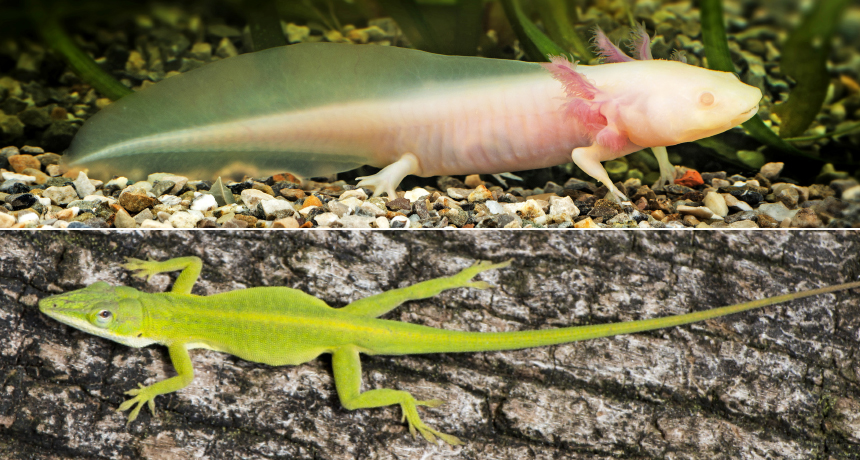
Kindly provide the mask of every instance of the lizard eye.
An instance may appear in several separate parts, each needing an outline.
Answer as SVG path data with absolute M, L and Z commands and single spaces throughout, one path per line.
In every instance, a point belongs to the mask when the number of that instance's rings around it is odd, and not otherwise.
M 704 106 L 709 106 L 713 104 L 715 100 L 714 96 L 712 93 L 708 92 L 704 92 L 700 94 L 699 99 L 699 103 Z
M 96 318 L 96 323 L 100 326 L 105 326 L 111 322 L 113 315 L 109 310 L 102 310 L 97 313 Z

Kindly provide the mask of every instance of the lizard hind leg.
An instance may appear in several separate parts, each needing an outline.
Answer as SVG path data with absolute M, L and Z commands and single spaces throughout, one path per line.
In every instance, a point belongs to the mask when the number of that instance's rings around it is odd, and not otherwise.
M 460 445 L 464 443 L 455 436 L 442 433 L 428 426 L 421 420 L 417 410 L 417 406 L 437 407 L 444 402 L 437 400 L 431 400 L 423 401 L 417 400 L 409 393 L 404 391 L 388 389 L 379 389 L 360 392 L 361 378 L 361 366 L 358 349 L 353 346 L 345 346 L 334 351 L 332 355 L 332 362 L 337 392 L 342 405 L 349 410 L 380 407 L 399 404 L 403 412 L 403 418 L 408 424 L 410 432 L 414 438 L 418 432 L 429 442 L 434 443 L 437 437 L 451 445 Z
M 488 283 L 481 281 L 471 281 L 475 276 L 484 271 L 510 266 L 511 260 L 496 264 L 486 261 L 480 261 L 452 276 L 428 280 L 411 286 L 387 291 L 355 301 L 343 307 L 343 311 L 356 315 L 368 317 L 378 317 L 392 310 L 407 301 L 427 298 L 435 296 L 445 290 L 466 287 L 484 289 L 490 287 Z
M 392 200 L 397 198 L 395 190 L 402 180 L 408 175 L 417 173 L 420 169 L 417 157 L 411 153 L 405 153 L 399 160 L 387 166 L 377 173 L 373 175 L 360 177 L 357 186 L 374 188 L 374 197 L 386 192 Z

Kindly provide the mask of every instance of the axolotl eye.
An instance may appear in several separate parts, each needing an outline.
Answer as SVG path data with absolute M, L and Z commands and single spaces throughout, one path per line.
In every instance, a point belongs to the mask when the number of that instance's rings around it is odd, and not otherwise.
M 715 101 L 714 95 L 710 92 L 705 91 L 700 94 L 698 100 L 700 104 L 705 107 L 711 106 Z

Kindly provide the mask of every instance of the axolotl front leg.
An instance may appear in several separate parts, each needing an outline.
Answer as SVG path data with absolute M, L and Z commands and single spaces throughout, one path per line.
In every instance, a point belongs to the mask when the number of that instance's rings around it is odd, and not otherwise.
M 375 175 L 359 177 L 358 187 L 370 187 L 374 189 L 374 197 L 379 196 L 383 193 L 387 193 L 392 200 L 397 198 L 395 189 L 407 175 L 419 173 L 420 169 L 420 165 L 417 157 L 413 154 L 407 152 L 401 156 L 399 160 L 385 167 Z

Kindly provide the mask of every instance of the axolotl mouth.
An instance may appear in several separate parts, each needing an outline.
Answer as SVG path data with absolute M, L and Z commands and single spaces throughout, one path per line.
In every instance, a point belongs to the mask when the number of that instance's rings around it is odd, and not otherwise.
M 732 119 L 730 127 L 733 127 L 742 123 L 748 120 L 754 116 L 757 112 L 758 108 L 758 104 L 757 104 L 745 112 Z

